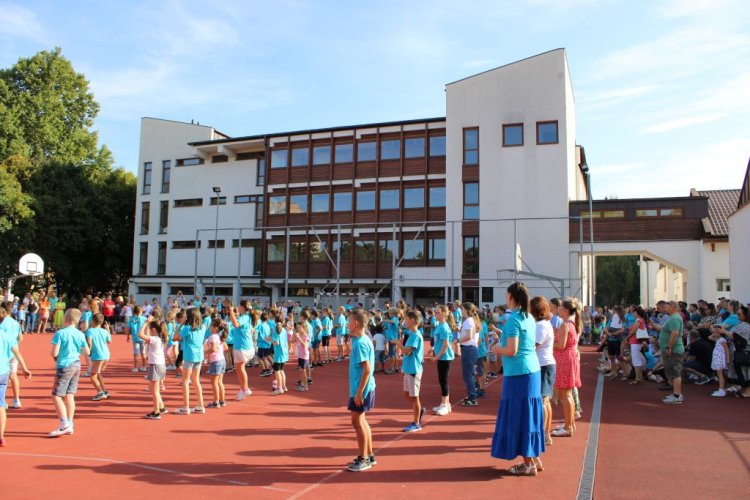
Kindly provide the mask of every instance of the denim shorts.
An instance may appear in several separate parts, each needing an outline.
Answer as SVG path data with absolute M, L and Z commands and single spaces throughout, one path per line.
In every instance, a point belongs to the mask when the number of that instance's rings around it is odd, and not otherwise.
M 6 408 L 6 394 L 9 377 L 10 373 L 6 371 L 6 373 L 0 375 L 0 408 Z
M 554 388 L 554 383 L 556 375 L 556 364 L 548 364 L 550 365 L 541 366 L 541 393 L 542 397 L 552 397 Z
M 77 361 L 66 367 L 56 369 L 55 380 L 52 392 L 52 395 L 58 397 L 63 397 L 70 394 L 71 395 L 77 392 L 79 377 L 80 377 L 81 365 L 80 361 Z
M 187 361 L 183 361 L 183 369 L 186 370 L 190 369 L 196 371 L 200 371 L 202 365 L 202 361 L 195 362 Z
M 223 375 L 226 371 L 226 360 L 220 360 L 216 361 L 210 363 L 208 373 L 210 375 Z

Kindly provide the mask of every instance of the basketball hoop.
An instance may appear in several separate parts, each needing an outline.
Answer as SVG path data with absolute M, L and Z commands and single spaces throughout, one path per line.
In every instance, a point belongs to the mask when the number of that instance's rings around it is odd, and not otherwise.
M 28 253 L 21 257 L 18 269 L 20 274 L 26 276 L 38 276 L 43 274 L 44 270 L 44 263 L 41 257 L 33 253 Z

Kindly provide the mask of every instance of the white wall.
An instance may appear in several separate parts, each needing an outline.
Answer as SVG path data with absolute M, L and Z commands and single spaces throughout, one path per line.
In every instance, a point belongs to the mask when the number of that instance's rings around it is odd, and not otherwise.
M 743 207 L 729 217 L 728 221 L 729 225 L 729 253 L 731 286 L 731 297 L 746 303 L 750 302 L 750 204 Z
M 716 302 L 719 297 L 727 297 L 731 293 L 718 291 L 717 282 L 718 279 L 730 279 L 730 267 L 729 242 L 715 242 L 717 243 L 703 242 L 703 249 L 702 276 L 702 298 L 710 302 Z

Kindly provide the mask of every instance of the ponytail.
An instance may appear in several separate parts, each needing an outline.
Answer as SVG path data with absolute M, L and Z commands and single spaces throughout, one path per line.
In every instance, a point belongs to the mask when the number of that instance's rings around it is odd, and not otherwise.
M 575 324 L 577 332 L 577 336 L 581 334 L 583 330 L 583 326 L 581 314 L 581 309 L 579 303 L 574 299 L 569 299 L 562 302 L 562 307 L 566 309 L 571 315 L 575 315 Z
M 158 335 L 161 339 L 163 344 L 166 345 L 168 338 L 168 329 L 166 323 L 162 321 L 156 320 L 152 320 L 149 324 L 149 328 L 158 332 Z
M 508 287 L 507 291 L 518 307 L 518 308 L 523 315 L 527 317 L 529 316 L 529 293 L 527 288 L 522 282 L 515 282 Z
M 457 326 L 453 314 L 449 311 L 448 307 L 444 305 L 441 305 L 436 308 L 440 310 L 446 323 L 452 332 L 457 330 Z

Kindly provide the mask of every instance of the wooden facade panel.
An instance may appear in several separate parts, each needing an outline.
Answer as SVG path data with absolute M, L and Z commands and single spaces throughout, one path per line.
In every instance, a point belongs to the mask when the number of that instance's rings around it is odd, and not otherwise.
M 427 172 L 427 166 L 425 158 L 416 158 L 414 159 L 406 159 L 404 162 L 404 170 L 403 175 L 407 176 L 418 175 L 425 175 Z
M 372 210 L 368 211 L 359 211 L 355 212 L 355 223 L 372 223 L 376 222 L 376 211 Z
M 376 177 L 377 168 L 375 162 L 368 162 L 364 163 L 358 163 L 356 167 L 356 178 L 362 179 L 365 178 L 371 178 Z
M 294 167 L 290 169 L 289 182 L 292 183 L 308 182 L 310 177 L 309 172 L 309 167 Z
M 352 179 L 354 176 L 354 165 L 351 163 L 346 163 L 344 164 L 336 164 L 333 170 L 333 179 L 335 180 Z
M 331 219 L 331 223 L 336 224 L 351 224 L 353 221 L 353 212 L 345 212 L 341 211 L 339 212 L 332 212 Z
M 682 240 L 700 240 L 703 234 L 703 227 L 700 219 L 663 218 L 665 219 L 621 220 L 605 220 L 595 221 L 593 226 L 594 232 L 594 242 L 635 241 Z M 571 243 L 578 243 L 580 239 L 580 222 L 571 219 L 569 226 L 569 236 Z M 589 225 L 587 221 L 583 225 L 583 242 L 589 242 Z
M 288 169 L 285 168 L 281 169 L 277 168 L 275 169 L 269 169 L 268 176 L 268 183 L 273 185 L 274 184 L 286 184 L 288 181 Z
M 446 217 L 446 208 L 428 208 L 427 213 L 427 221 L 445 221 Z
M 446 174 L 446 162 L 445 157 L 431 157 L 428 162 L 428 174 Z
M 308 225 L 308 213 L 297 213 L 293 214 L 288 214 L 288 226 L 293 226 Z
M 331 179 L 331 169 L 330 165 L 325 165 L 323 166 L 313 166 L 311 170 L 311 181 L 325 181 Z
M 311 225 L 319 225 L 328 224 L 330 221 L 330 212 L 324 213 L 315 213 L 311 214 L 309 219 Z
M 464 166 L 462 169 L 462 176 L 464 182 L 479 181 L 479 169 L 478 165 L 474 166 Z
M 286 225 L 286 215 L 268 215 L 266 219 L 266 227 L 282 227 Z
M 403 219 L 401 219 L 400 210 L 383 210 L 378 212 L 378 222 L 399 222 Z
M 397 177 L 401 176 L 401 167 L 400 162 L 396 161 L 385 161 L 380 163 L 378 170 L 380 177 Z
M 479 221 L 464 221 L 462 224 L 462 235 L 467 236 L 472 236 L 479 235 Z

